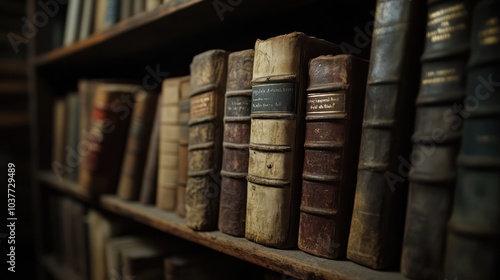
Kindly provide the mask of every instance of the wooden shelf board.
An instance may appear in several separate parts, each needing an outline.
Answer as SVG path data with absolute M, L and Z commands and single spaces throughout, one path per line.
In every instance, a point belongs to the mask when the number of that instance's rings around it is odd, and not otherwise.
M 276 11 L 304 4 L 312 0 L 279 0 L 275 1 L 253 0 L 245 3 L 224 14 L 225 18 L 221 19 L 213 5 L 212 1 L 196 0 L 175 0 L 158 7 L 153 10 L 140 13 L 117 23 L 104 31 L 91 35 L 86 39 L 76 42 L 71 45 L 53 50 L 36 56 L 33 62 L 36 67 L 67 67 L 70 63 L 72 68 L 93 65 L 97 62 L 103 64 L 110 62 L 121 61 L 125 58 L 131 60 L 146 56 L 150 52 L 160 52 L 183 39 L 205 36 L 207 31 L 211 31 L 213 27 L 228 26 L 235 21 L 250 17 L 254 17 L 265 12 Z
M 67 279 L 76 280 L 84 280 L 81 276 L 77 274 L 72 270 L 67 267 L 63 264 L 60 264 L 56 259 L 56 258 L 50 255 L 44 255 L 46 256 L 42 256 L 40 261 L 42 265 L 55 279 L 60 280 L 69 280 Z
M 56 190 L 66 194 L 72 197 L 88 203 L 93 203 L 97 201 L 91 194 L 87 192 L 83 189 L 76 183 L 68 180 L 64 180 L 60 181 L 55 174 L 50 171 L 40 171 L 37 176 L 40 181 L 46 183 L 50 187 Z
M 99 200 L 102 208 L 134 220 L 165 232 L 169 233 L 240 259 L 301 279 L 389 279 L 405 279 L 399 272 L 387 272 L 375 271 L 345 260 L 329 260 L 315 257 L 298 250 L 284 250 L 269 248 L 249 241 L 244 238 L 239 238 L 227 235 L 217 231 L 207 232 L 197 232 L 192 230 L 185 225 L 185 221 L 174 213 L 160 210 L 152 206 L 144 205 L 137 202 L 126 202 L 113 195 L 105 195 Z

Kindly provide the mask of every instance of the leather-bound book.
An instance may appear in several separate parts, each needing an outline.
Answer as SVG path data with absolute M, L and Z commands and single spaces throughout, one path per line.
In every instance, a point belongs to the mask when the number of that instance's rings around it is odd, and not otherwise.
M 52 155 L 52 161 L 51 165 L 54 172 L 60 181 L 64 179 L 62 178 L 67 176 L 66 173 L 71 170 L 66 167 L 66 153 L 65 149 L 67 141 L 67 132 L 66 134 L 68 114 L 67 109 L 66 102 L 64 98 L 57 98 L 54 102 L 53 125 L 53 132 Z
M 82 163 L 83 167 L 79 178 L 80 186 L 93 194 L 108 193 L 116 192 L 119 178 L 122 160 L 127 138 L 128 130 L 133 108 L 133 95 L 137 86 L 122 84 L 98 84 L 94 98 L 94 107 L 90 123 L 90 130 L 86 142 L 87 151 L 84 159 Z
M 366 81 L 368 69 L 368 61 L 360 59 L 350 55 L 330 55 L 317 57 L 309 62 L 309 86 L 307 90 L 306 124 L 305 133 L 303 174 L 298 245 L 299 249 L 317 256 L 328 258 L 336 258 L 345 255 L 346 251 L 356 184 L 356 178 L 363 111 L 365 99 Z
M 228 67 L 224 121 L 223 154 L 221 176 L 220 206 L 219 217 L 219 230 L 224 233 L 236 236 L 244 236 L 245 232 L 246 205 L 247 193 L 247 182 L 246 178 L 248 169 L 248 146 L 250 138 L 250 123 L 251 95 L 252 93 L 251 84 L 253 69 L 254 53 L 253 49 L 230 53 L 228 60 Z
M 448 232 L 443 279 L 500 279 L 500 273 L 500 129 L 500 2 L 492 0 L 483 0 L 477 2 L 473 10 L 472 15 L 470 50 L 470 59 L 468 63 L 466 96 L 464 104 L 464 114 L 463 137 L 458 158 L 459 175 L 457 181 L 451 218 L 448 225 Z
M 186 212 L 185 207 L 185 194 L 187 181 L 188 167 L 188 146 L 189 128 L 188 126 L 190 110 L 190 101 L 189 97 L 190 93 L 190 87 L 189 76 L 187 76 L 181 85 L 181 95 L 179 103 L 179 131 L 178 154 L 178 167 L 176 209 L 176 214 L 181 217 L 185 217 Z
M 418 90 L 420 69 L 419 59 L 422 52 L 425 35 L 425 1 L 389 0 L 379 0 L 377 3 L 371 49 L 371 58 L 368 77 L 360 150 L 355 198 L 346 258 L 370 268 L 381 269 L 399 263 L 403 235 L 408 183 L 407 173 L 409 168 L 408 157 L 411 150 L 411 135 L 413 131 L 415 106 L 414 105 Z
M 178 172 L 178 146 L 180 130 L 179 127 L 179 102 L 181 95 L 182 84 L 190 82 L 188 77 L 178 77 L 174 78 L 165 79 L 162 86 L 162 101 L 163 103 L 161 117 L 159 151 L 158 178 L 156 204 L 159 209 L 175 211 L 176 204 Z
M 144 204 L 153 204 L 155 203 L 158 172 L 159 144 L 159 138 L 161 122 L 161 118 L 162 98 L 161 93 L 158 97 L 156 108 L 155 117 L 149 141 L 147 157 L 146 162 L 144 169 L 143 177 L 140 189 L 139 201 Z
M 186 225 L 195 230 L 212 230 L 217 228 L 219 207 L 220 173 L 222 158 L 222 141 L 224 106 L 224 94 L 226 86 L 227 62 L 228 52 L 216 49 L 204 52 L 195 56 L 190 66 L 191 76 L 190 84 L 191 88 L 188 151 L 188 177 L 186 189 Z
M 66 128 L 67 138 L 66 146 L 60 148 L 64 149 L 64 156 L 65 161 L 63 162 L 68 168 L 68 172 L 64 175 L 67 175 L 66 178 L 72 181 L 78 181 L 78 162 L 80 158 L 78 150 L 78 144 L 80 137 L 80 127 L 79 129 L 80 121 L 80 113 L 79 109 L 80 105 L 80 96 L 75 92 L 70 92 L 66 97 L 66 107 L 67 113 Z
M 470 8 L 465 0 L 429 0 L 428 5 L 427 28 L 424 52 L 421 59 L 422 67 L 420 89 L 416 102 L 416 111 L 415 130 L 412 137 L 413 147 L 409 177 L 410 184 L 401 265 L 402 274 L 411 279 L 443 279 L 442 271 L 446 229 L 452 206 L 452 198 L 456 177 L 456 161 L 461 135 L 461 124 L 449 119 L 459 118 L 458 112 L 452 112 L 453 105 L 461 105 L 465 94 L 465 66 L 468 55 L 470 26 Z M 443 22 L 446 22 L 447 31 L 443 31 Z
M 135 100 L 134 109 L 132 114 L 131 121 L 120 177 L 117 194 L 120 199 L 127 200 L 139 200 L 140 189 L 142 182 L 148 149 L 158 98 L 158 94 L 154 92 L 150 92 L 143 90 L 139 90 L 135 95 Z
M 270 247 L 285 248 L 296 246 L 298 232 L 301 179 L 303 163 L 304 123 L 309 60 L 320 55 L 341 53 L 340 48 L 335 44 L 297 32 L 263 40 L 256 40 L 252 88 L 251 128 L 247 193 L 247 207 L 245 231 L 245 237 L 250 240 Z

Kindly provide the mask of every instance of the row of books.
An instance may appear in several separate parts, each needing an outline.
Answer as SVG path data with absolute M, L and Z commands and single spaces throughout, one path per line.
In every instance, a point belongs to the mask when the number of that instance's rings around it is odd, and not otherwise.
M 126 279 L 147 280 L 182 280 L 195 279 L 200 280 L 223 279 L 260 279 L 264 280 L 281 279 L 281 275 L 255 266 L 172 236 L 161 234 L 150 229 L 139 227 L 129 221 L 117 219 L 96 210 L 90 210 L 84 205 L 69 198 L 51 194 L 48 201 L 51 227 L 52 248 L 54 248 L 53 256 L 60 265 L 66 267 L 81 279 L 104 280 Z
M 419 1 L 378 1 L 370 63 L 342 53 L 337 45 L 300 33 L 293 33 L 255 42 L 255 49 L 231 53 L 221 50 L 210 50 L 194 57 L 189 80 L 185 77 L 167 79 L 164 84 L 156 125 L 146 126 L 154 117 L 155 94 L 120 84 L 100 84 L 95 91 L 92 125 L 91 151 L 86 155 L 80 179 L 80 186 L 97 193 L 117 191 L 123 199 L 137 199 L 138 193 L 155 193 L 158 207 L 185 215 L 187 226 L 195 230 L 219 230 L 230 235 L 243 236 L 254 242 L 277 248 L 295 247 L 320 257 L 335 258 L 346 255 L 348 259 L 375 269 L 384 269 L 401 262 L 401 270 L 408 278 L 491 278 L 498 274 L 493 263 L 498 257 L 498 197 L 494 187 L 498 181 L 498 99 L 494 92 L 498 90 L 500 42 L 497 2 L 486 0 L 476 2 L 442 0 L 426 4 Z M 154 178 L 145 166 L 153 166 L 153 156 L 158 156 L 156 192 L 146 191 L 143 178 Z M 481 262 L 474 267 L 464 264 L 482 251 Z M 158 141 L 157 153 L 150 148 L 146 161 L 147 145 Z M 141 135 L 154 135 L 141 141 L 129 140 Z M 132 123 L 126 142 L 128 122 Z M 133 182 L 124 187 L 122 182 Z
M 168 5 L 174 4 L 175 0 L 85 0 L 68 0 L 68 5 L 66 11 L 66 20 L 64 32 L 63 46 L 67 46 L 72 44 L 77 41 L 85 39 L 91 35 L 104 31 L 113 25 L 119 22 L 142 12 L 152 10 L 163 4 Z

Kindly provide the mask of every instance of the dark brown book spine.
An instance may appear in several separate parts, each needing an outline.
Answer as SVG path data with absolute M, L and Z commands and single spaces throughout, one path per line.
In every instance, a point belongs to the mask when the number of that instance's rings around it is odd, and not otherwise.
M 158 97 L 157 93 L 142 91 L 138 91 L 135 96 L 136 102 L 135 102 L 127 141 L 117 194 L 122 200 L 139 200 L 140 188 L 142 182 L 148 149 L 149 142 L 151 135 Z
M 311 61 L 309 67 L 309 83 L 306 112 L 306 127 L 304 149 L 304 160 L 300 222 L 298 244 L 299 249 L 309 253 L 327 258 L 335 258 L 345 255 L 346 251 L 354 197 L 361 131 L 361 125 L 365 96 L 368 61 L 358 59 L 350 55 L 333 55 L 317 57 Z
M 129 103 L 134 100 L 133 95 L 135 91 L 134 86 L 123 85 L 101 84 L 97 88 L 94 100 L 94 108 L 92 114 L 90 131 L 85 142 L 88 149 L 83 164 L 83 169 L 80 179 L 80 185 L 85 189 L 95 194 L 116 192 L 122 160 L 127 137 L 126 137 L 132 113 L 133 107 L 123 101 L 127 99 Z
M 139 199 L 140 202 L 144 204 L 154 204 L 155 200 L 157 182 L 158 170 L 159 146 L 159 138 L 161 122 L 162 95 L 158 95 L 155 117 L 151 133 L 150 140 L 148 147 L 148 151 L 143 177 Z
M 195 56 L 191 64 L 191 81 L 189 134 L 188 149 L 188 177 L 186 189 L 186 225 L 195 230 L 212 230 L 217 228 L 218 221 L 220 185 L 220 172 L 222 160 L 222 140 L 224 101 L 224 94 L 226 86 L 227 64 L 228 53 L 222 50 L 210 50 Z
M 415 107 L 414 103 L 418 90 L 420 67 L 419 61 L 425 37 L 425 1 L 389 0 L 379 0 L 377 4 L 373 34 L 370 65 L 368 77 L 358 170 L 356 191 L 347 252 L 347 259 L 375 269 L 381 269 L 399 263 L 404 226 L 408 181 L 406 177 L 408 169 L 407 159 L 411 149 L 411 135 L 413 131 Z
M 459 169 L 456 188 L 454 196 L 452 213 L 447 227 L 448 231 L 445 256 L 444 275 L 441 279 L 500 279 L 500 134 L 500 1 L 492 0 L 483 0 L 477 2 L 473 10 L 472 17 L 470 45 L 470 56 L 467 69 L 466 96 L 462 113 L 466 114 L 463 121 L 463 136 L 457 161 Z
M 240 52 L 230 53 L 228 61 L 228 68 L 224 123 L 223 154 L 221 177 L 222 175 L 220 205 L 219 230 L 224 233 L 236 236 L 244 236 L 245 232 L 246 204 L 247 194 L 247 182 L 246 178 L 248 169 L 248 150 L 250 135 L 250 121 L 251 99 L 252 90 L 251 85 L 253 68 L 254 50 L 245 50 Z
M 442 272 L 446 227 L 451 210 L 452 198 L 456 177 L 456 158 L 461 136 L 461 125 L 449 119 L 459 118 L 458 112 L 452 112 L 453 106 L 460 106 L 465 95 L 465 65 L 469 49 L 470 17 L 470 8 L 467 1 L 459 0 L 449 1 L 428 1 L 428 10 L 426 40 L 422 61 L 422 69 L 420 89 L 416 102 L 416 112 L 415 131 L 412 138 L 414 144 L 411 159 L 412 166 L 409 175 L 410 185 L 401 266 L 402 273 L 407 277 L 413 279 L 436 279 L 443 278 Z

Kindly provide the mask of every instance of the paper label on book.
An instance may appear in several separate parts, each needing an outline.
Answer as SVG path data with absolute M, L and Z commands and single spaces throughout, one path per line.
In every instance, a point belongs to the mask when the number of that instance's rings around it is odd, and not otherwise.
M 296 83 L 276 83 L 272 84 L 257 85 L 252 87 L 252 104 L 251 113 L 295 113 L 295 103 Z
M 316 94 L 308 94 L 307 102 L 307 106 L 306 110 L 307 114 L 314 114 L 335 113 L 345 113 L 345 93 L 328 93 L 320 94 L 314 93 Z
M 215 94 L 212 90 L 211 92 L 207 92 L 199 95 L 197 95 L 191 98 L 190 107 L 190 119 L 194 120 L 201 117 L 211 116 L 215 116 Z
M 245 116 L 249 116 L 250 114 L 251 108 L 251 104 L 252 102 L 250 97 L 242 96 L 236 96 L 232 97 L 228 97 L 226 100 L 226 110 L 225 115 L 231 117 Z

